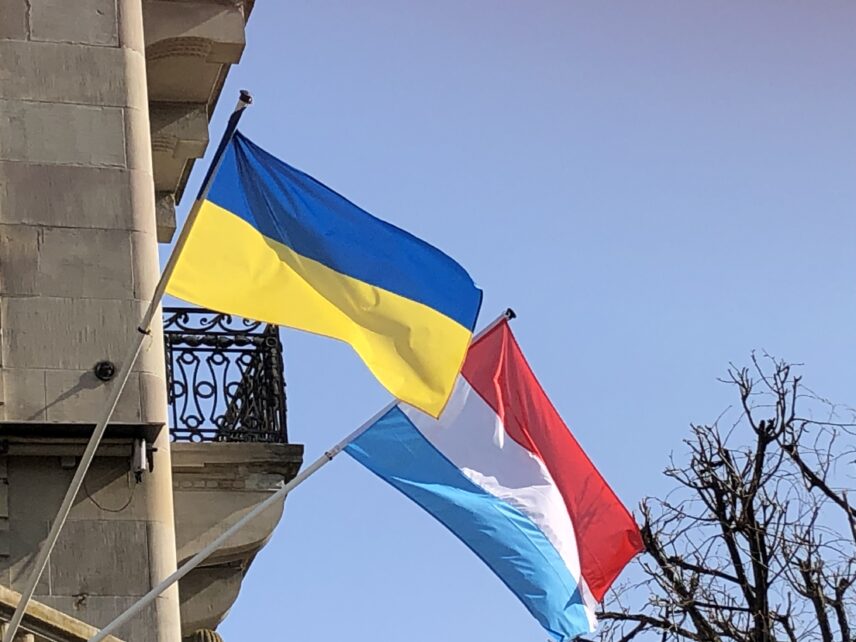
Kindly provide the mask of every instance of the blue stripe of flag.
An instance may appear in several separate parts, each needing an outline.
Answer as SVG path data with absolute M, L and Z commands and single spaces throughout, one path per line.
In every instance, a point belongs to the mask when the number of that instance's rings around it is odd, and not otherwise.
M 472 482 L 428 441 L 396 406 L 347 446 L 346 452 L 374 473 L 413 500 L 442 523 L 489 566 L 554 638 L 564 642 L 590 630 L 577 584 L 559 554 L 540 529 L 525 515 Z
M 270 155 L 237 132 L 224 153 L 223 160 L 207 199 L 248 222 L 266 237 L 287 246 L 299 254 L 356 279 L 421 303 L 442 313 L 472 331 L 481 305 L 481 292 L 461 266 L 438 249 L 410 234 L 371 215 L 313 178 Z

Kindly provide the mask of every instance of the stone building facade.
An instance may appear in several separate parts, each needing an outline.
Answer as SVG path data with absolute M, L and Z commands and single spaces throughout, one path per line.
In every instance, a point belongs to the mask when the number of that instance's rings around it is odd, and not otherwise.
M 96 376 L 95 363 L 122 359 L 158 278 L 158 242 L 169 242 L 175 230 L 175 210 L 193 163 L 208 146 L 208 123 L 230 65 L 237 63 L 244 48 L 244 31 L 252 0 L 0 0 L 0 584 L 7 603 L 24 586 L 39 544 L 43 542 L 112 383 Z M 163 334 L 156 323 L 119 403 L 114 418 L 36 592 L 36 608 L 84 626 L 104 626 L 238 517 L 298 471 L 302 447 L 285 443 L 170 443 Z M 118 634 L 128 642 L 178 642 L 216 627 L 233 602 L 250 561 L 267 540 L 281 515 L 281 505 L 166 593 Z M 130 468 L 135 445 L 143 444 L 154 467 L 137 477 Z M 45 636 L 28 617 L 21 640 L 80 639 Z

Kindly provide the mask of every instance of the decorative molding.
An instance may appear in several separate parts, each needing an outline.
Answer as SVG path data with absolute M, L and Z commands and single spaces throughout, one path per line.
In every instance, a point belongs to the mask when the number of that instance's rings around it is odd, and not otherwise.
M 156 220 L 157 240 L 161 243 L 170 243 L 176 231 L 176 222 L 175 199 L 174 194 L 170 192 L 157 192 L 155 200 L 156 206 Z
M 253 5 L 252 0 L 144 0 L 143 4 L 148 92 L 152 125 L 153 160 L 156 191 L 172 193 L 175 203 L 180 201 L 195 159 L 202 156 L 208 143 L 208 118 L 217 102 L 229 67 L 239 61 L 245 46 L 245 24 Z M 183 133 L 162 130 L 157 124 L 162 115 L 160 111 L 191 103 L 192 119 L 180 123 Z M 159 233 L 160 242 L 167 242 L 173 237 L 168 224 Z
M 207 105 L 198 103 L 176 104 L 151 103 L 150 108 L 150 124 L 153 153 L 166 153 L 172 156 L 182 156 L 188 158 L 198 158 L 204 154 L 209 139 Z
M 231 443 L 221 442 L 191 443 L 173 442 L 171 447 L 176 523 L 177 555 L 179 562 L 188 559 L 207 545 L 230 524 L 255 507 L 297 474 L 303 458 L 303 447 L 299 445 L 270 443 Z M 237 597 L 247 569 L 256 555 L 267 542 L 282 517 L 283 503 L 278 503 L 263 512 L 179 582 L 182 629 L 185 635 L 200 629 L 213 630 L 226 615 Z
M 222 637 L 215 631 L 207 629 L 200 629 L 190 635 L 183 638 L 183 642 L 223 642 Z

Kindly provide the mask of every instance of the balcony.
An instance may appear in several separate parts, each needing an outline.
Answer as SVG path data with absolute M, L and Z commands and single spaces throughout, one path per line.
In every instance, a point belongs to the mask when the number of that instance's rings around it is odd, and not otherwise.
M 172 307 L 164 309 L 164 339 L 171 438 L 173 442 L 243 442 L 288 443 L 282 348 L 277 327 L 196 308 Z
M 288 443 L 283 351 L 277 327 L 195 308 L 172 307 L 164 309 L 164 332 L 177 551 L 179 564 L 195 554 L 235 521 L 296 475 L 302 462 L 303 446 Z M 180 581 L 182 635 L 189 641 L 197 632 L 214 630 L 233 604 L 252 559 L 269 539 L 282 515 L 282 502 L 267 510 Z

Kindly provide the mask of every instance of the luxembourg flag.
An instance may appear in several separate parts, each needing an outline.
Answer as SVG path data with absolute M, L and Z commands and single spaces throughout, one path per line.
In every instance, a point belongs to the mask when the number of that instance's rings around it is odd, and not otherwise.
M 555 639 L 563 642 L 595 630 L 595 607 L 625 565 L 644 547 L 636 523 L 574 439 L 536 379 L 511 332 L 505 318 L 473 342 L 451 398 L 438 420 L 400 402 L 365 427 L 344 449 L 348 454 L 431 513 L 488 565 Z

